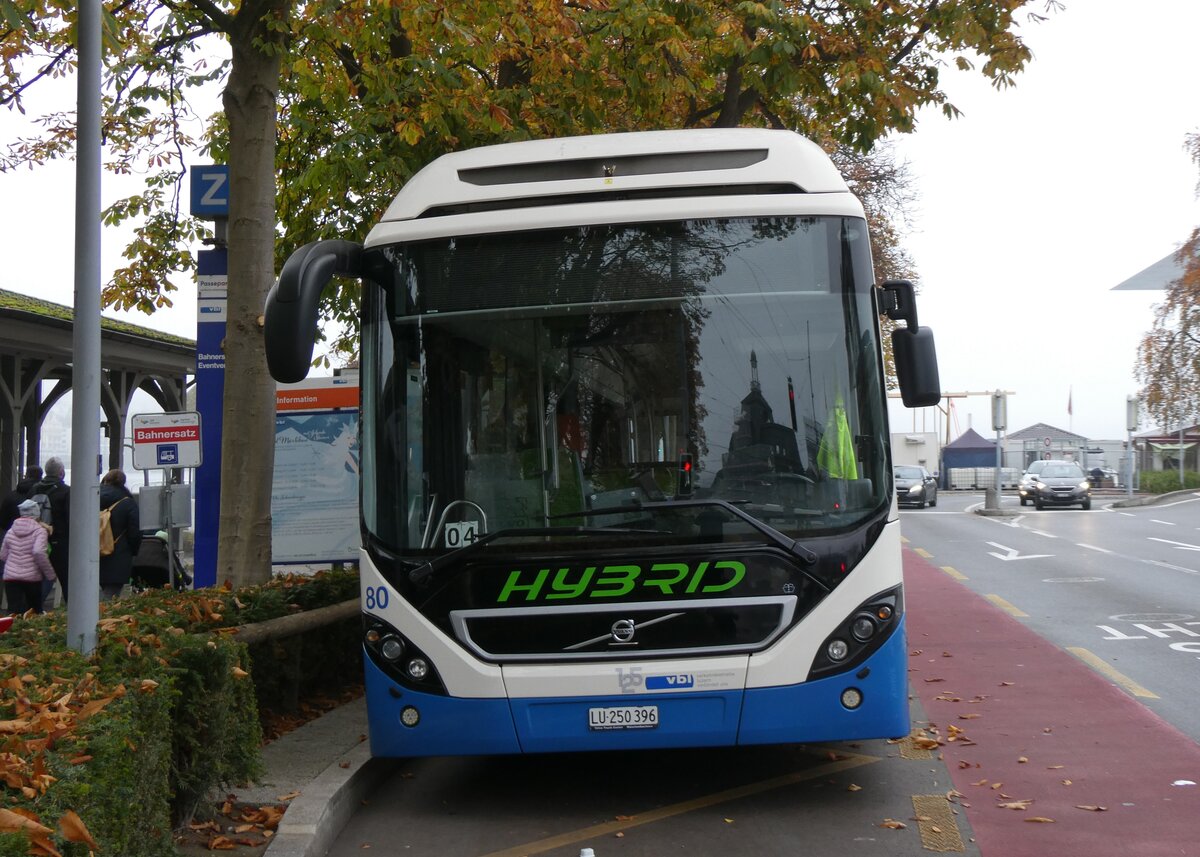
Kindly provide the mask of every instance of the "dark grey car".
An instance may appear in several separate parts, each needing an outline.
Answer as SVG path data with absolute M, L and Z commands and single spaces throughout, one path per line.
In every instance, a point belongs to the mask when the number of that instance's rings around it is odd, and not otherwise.
M 1074 462 L 1051 462 L 1042 468 L 1033 484 L 1033 498 L 1036 508 L 1040 510 L 1050 505 L 1080 505 L 1082 509 L 1089 510 L 1091 506 L 1091 486 L 1082 469 Z
M 922 466 L 904 465 L 896 465 L 893 470 L 896 489 L 897 502 L 902 506 L 909 505 L 920 508 L 925 505 L 936 506 L 937 500 L 937 486 L 935 478 Z

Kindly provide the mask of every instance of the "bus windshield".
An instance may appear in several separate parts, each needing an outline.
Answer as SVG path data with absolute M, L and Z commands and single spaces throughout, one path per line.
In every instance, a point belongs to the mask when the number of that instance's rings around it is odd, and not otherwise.
M 880 356 L 867 235 L 862 219 L 833 216 L 785 216 L 566 227 L 528 232 L 464 236 L 371 248 L 367 268 L 380 288 L 363 291 L 363 521 L 371 536 L 400 555 L 436 556 L 503 529 L 514 537 L 490 540 L 488 550 L 547 543 L 557 550 L 594 547 L 596 529 L 611 528 L 613 540 L 635 538 L 644 543 L 763 540 L 747 515 L 792 538 L 841 532 L 879 510 L 890 497 Z

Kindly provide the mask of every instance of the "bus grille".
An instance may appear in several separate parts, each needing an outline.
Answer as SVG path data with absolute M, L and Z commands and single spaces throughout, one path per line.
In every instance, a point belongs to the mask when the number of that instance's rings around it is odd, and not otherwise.
M 627 603 L 519 607 L 452 611 L 450 617 L 457 639 L 479 657 L 496 663 L 626 659 L 752 652 L 766 648 L 792 623 L 798 601 L 794 595 Z

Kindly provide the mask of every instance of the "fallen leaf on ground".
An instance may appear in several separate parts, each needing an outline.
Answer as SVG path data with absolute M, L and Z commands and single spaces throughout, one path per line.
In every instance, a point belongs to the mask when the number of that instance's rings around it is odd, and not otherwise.
M 906 829 L 907 825 L 902 822 L 889 818 L 887 818 L 878 825 L 879 826 L 884 828 L 901 830 L 902 829 Z
M 1042 823 L 1055 823 L 1055 820 L 1050 818 L 1044 817 L 1037 816 L 1024 819 L 1027 822 Z
M 1029 806 L 1033 803 L 1033 799 L 1021 799 L 1007 802 L 1002 802 L 997 804 L 998 808 L 1008 809 L 1022 811 L 1029 808 Z
M 1107 811 L 1107 807 L 1096 805 L 1076 805 L 1075 808 L 1087 811 L 1102 812 Z
M 0 832 L 12 832 L 23 831 L 33 834 L 45 836 L 53 833 L 53 831 L 31 818 L 26 817 L 8 809 L 0 809 Z
M 65 839 L 70 842 L 79 842 L 86 843 L 93 851 L 99 851 L 100 847 L 96 842 L 80 817 L 73 810 L 68 810 L 59 821 L 59 827 Z

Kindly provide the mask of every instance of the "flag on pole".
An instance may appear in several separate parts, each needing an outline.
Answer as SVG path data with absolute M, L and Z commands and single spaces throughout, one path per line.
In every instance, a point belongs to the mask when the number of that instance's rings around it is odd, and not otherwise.
M 1072 401 L 1073 395 L 1073 389 L 1069 386 L 1069 392 L 1067 410 L 1069 416 L 1073 415 Z

